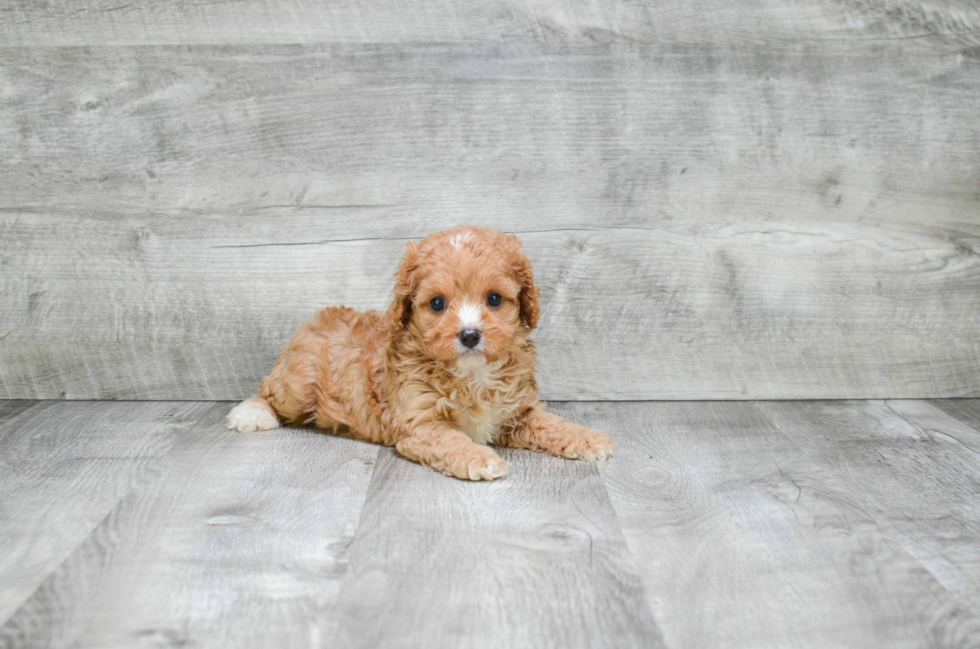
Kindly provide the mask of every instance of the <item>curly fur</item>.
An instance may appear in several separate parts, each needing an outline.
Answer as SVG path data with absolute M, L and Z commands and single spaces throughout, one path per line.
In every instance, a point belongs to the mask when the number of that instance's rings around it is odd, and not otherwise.
M 602 460 L 612 454 L 613 442 L 603 433 L 574 424 L 547 412 L 537 398 L 534 344 L 528 337 L 540 318 L 539 290 L 534 282 L 533 269 L 516 236 L 465 226 L 408 244 L 396 274 L 393 300 L 385 313 L 370 311 L 360 313 L 345 307 L 323 307 L 294 334 L 256 394 L 229 412 L 228 427 L 244 432 L 273 428 L 281 423 L 308 425 L 394 447 L 404 456 L 454 477 L 471 480 L 494 479 L 507 475 L 507 465 L 487 444 L 524 448 L 572 459 Z M 482 340 L 470 351 L 458 342 L 461 326 L 476 317 Z M 445 298 L 446 310 L 437 313 L 428 306 L 435 295 Z M 486 302 L 490 292 L 500 293 L 503 303 L 493 308 Z

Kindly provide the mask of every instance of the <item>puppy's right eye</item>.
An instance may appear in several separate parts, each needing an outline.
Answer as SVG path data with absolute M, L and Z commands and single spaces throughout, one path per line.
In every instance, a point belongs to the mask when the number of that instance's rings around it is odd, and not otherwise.
M 435 312 L 440 312 L 444 310 L 446 306 L 445 299 L 441 296 L 436 296 L 431 299 L 429 304 L 431 309 Z

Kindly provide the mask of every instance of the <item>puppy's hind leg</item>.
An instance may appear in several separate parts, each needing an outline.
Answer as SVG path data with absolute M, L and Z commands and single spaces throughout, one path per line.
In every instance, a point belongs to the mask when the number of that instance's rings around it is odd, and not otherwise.
M 280 427 L 279 419 L 269 402 L 259 396 L 255 395 L 245 400 L 233 408 L 227 416 L 227 424 L 229 429 L 244 432 L 264 431 Z

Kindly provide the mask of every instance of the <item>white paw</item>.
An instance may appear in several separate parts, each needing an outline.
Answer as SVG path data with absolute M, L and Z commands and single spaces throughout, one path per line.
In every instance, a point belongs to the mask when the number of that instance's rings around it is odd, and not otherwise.
M 280 424 L 275 415 L 266 407 L 259 405 L 247 399 L 232 409 L 227 416 L 227 424 L 229 429 L 244 432 L 263 431 L 278 428 Z
M 504 477 L 509 474 L 509 467 L 504 460 L 499 458 L 491 459 L 482 459 L 470 463 L 468 467 L 468 476 L 469 480 L 477 481 L 482 480 L 492 480 Z

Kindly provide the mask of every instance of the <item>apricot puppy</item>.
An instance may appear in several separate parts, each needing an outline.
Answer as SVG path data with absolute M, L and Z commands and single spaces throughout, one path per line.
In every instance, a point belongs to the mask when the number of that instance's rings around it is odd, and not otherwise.
M 534 283 L 532 269 L 516 236 L 471 227 L 460 227 L 408 244 L 395 278 L 394 298 L 386 313 L 368 311 L 361 313 L 345 307 L 323 307 L 294 334 L 256 394 L 235 407 L 227 417 L 229 428 L 243 432 L 276 428 L 282 423 L 310 425 L 396 448 L 400 454 L 455 478 L 490 481 L 508 475 L 508 466 L 488 444 L 528 449 L 570 459 L 603 460 L 613 453 L 613 441 L 604 434 L 548 413 L 537 397 L 534 343 L 527 338 L 539 319 L 538 288 Z

